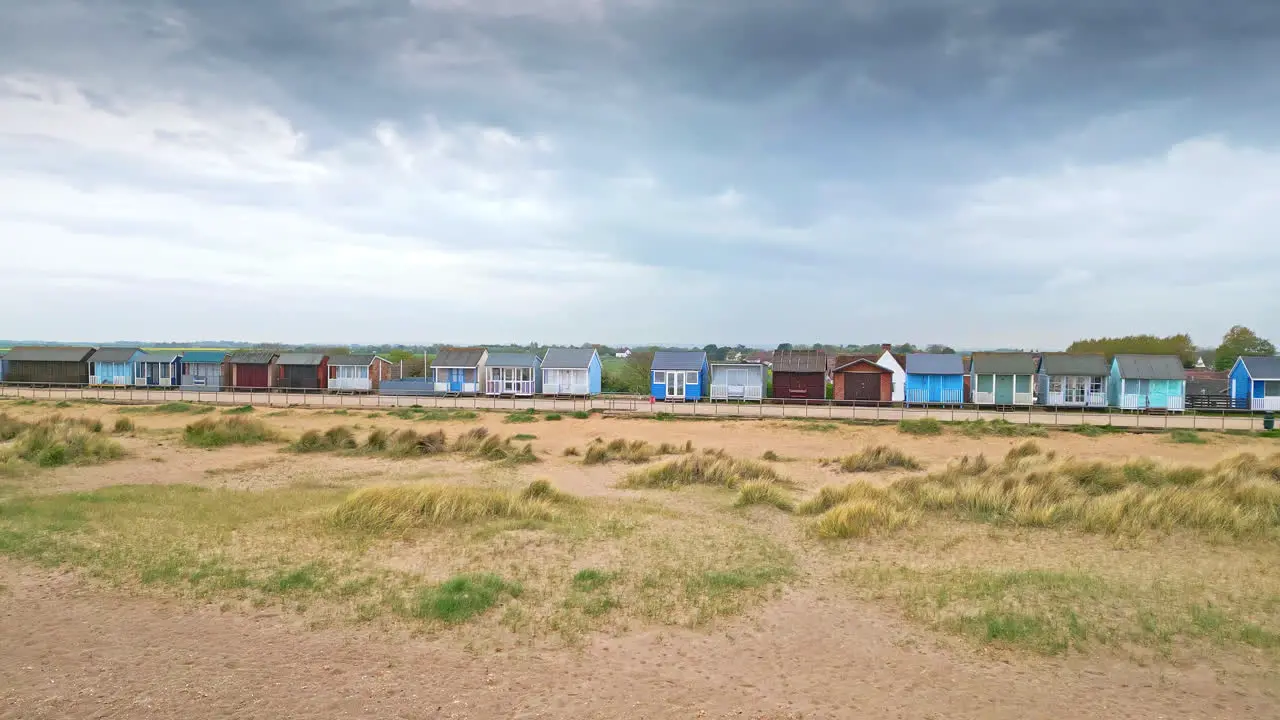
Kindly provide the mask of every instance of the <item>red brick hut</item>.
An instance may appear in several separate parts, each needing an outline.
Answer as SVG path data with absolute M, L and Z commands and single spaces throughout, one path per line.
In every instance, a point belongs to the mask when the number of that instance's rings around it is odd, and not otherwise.
M 817 351 L 778 351 L 774 352 L 772 372 L 773 384 L 771 397 L 777 399 L 796 399 L 819 400 L 825 399 L 826 388 L 827 360 L 825 352 Z
M 836 356 L 833 374 L 833 399 L 841 401 L 850 401 L 860 403 L 888 403 L 892 402 L 893 380 L 893 371 L 878 364 L 879 354 L 852 354 Z

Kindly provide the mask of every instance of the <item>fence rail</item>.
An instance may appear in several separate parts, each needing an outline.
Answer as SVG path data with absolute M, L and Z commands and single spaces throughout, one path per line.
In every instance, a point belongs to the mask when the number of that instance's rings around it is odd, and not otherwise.
M 691 401 L 677 404 L 655 403 L 647 396 L 608 394 L 586 397 L 513 397 L 379 394 L 339 394 L 313 389 L 222 389 L 218 391 L 149 387 L 106 387 L 0 384 L 0 397 L 46 400 L 91 400 L 122 403 L 198 402 L 225 405 L 251 405 L 267 407 L 362 408 L 373 409 L 418 406 L 436 408 L 510 411 L 529 408 L 551 412 L 598 411 L 639 416 L 672 415 L 714 418 L 797 418 L 886 422 L 932 418 L 945 421 L 1001 420 L 1061 427 L 1096 425 L 1144 429 L 1187 429 L 1255 431 L 1263 429 L 1263 414 L 1244 409 L 1195 410 L 1182 414 L 1155 414 L 1106 408 L 1056 408 L 1036 406 L 1013 410 L 979 409 L 972 405 L 948 407 L 902 407 L 838 400 L 827 400 Z

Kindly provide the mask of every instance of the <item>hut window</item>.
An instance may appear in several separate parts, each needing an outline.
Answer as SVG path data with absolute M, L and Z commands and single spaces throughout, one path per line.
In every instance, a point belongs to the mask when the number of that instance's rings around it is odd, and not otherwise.
M 1103 393 L 1104 378 L 1100 377 L 1094 377 L 1090 379 L 1090 393 Z
M 160 379 L 168 379 L 170 376 L 170 367 L 169 363 L 160 363 Z
M 993 392 L 994 376 L 992 375 L 979 375 L 977 379 L 977 391 L 987 393 Z
M 1015 378 L 1015 392 L 1020 393 L 1026 393 L 1030 392 L 1030 376 L 1026 375 L 1017 375 Z
M 1263 397 L 1280 397 L 1280 381 L 1265 381 L 1263 384 Z

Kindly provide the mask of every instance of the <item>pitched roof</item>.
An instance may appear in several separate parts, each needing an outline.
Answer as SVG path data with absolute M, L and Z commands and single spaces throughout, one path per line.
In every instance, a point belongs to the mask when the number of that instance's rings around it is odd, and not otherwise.
M 137 354 L 142 352 L 140 348 L 134 347 L 103 347 L 94 352 L 89 358 L 90 362 L 101 363 L 127 363 Z
M 595 354 L 595 349 L 565 348 L 548 348 L 543 358 L 542 365 L 544 369 L 584 369 L 589 367 L 591 359 Z
M 296 366 L 318 366 L 325 362 L 326 356 L 322 353 L 282 353 L 277 360 L 277 365 Z
M 1185 380 L 1185 373 L 1181 361 L 1177 356 L 1165 355 L 1117 355 L 1114 359 L 1118 366 L 1121 379 Z
M 1242 356 L 1240 360 L 1245 366 L 1252 380 L 1280 380 L 1280 357 L 1246 357 Z
M 775 351 L 773 359 L 773 371 L 778 372 L 805 373 L 825 373 L 827 369 L 825 351 L 793 351 Z
M 328 362 L 329 366 L 370 366 L 378 356 L 372 354 L 349 355 L 335 355 L 329 357 Z
M 658 351 L 654 354 L 651 370 L 670 370 L 674 371 L 689 370 L 701 370 L 707 359 L 706 353 L 701 351 Z
M 247 352 L 238 352 L 231 355 L 229 360 L 233 364 L 268 364 L 277 357 L 276 353 L 268 351 L 249 351 Z
M 183 361 L 189 363 L 197 363 L 220 364 L 226 359 L 228 353 L 221 351 L 188 351 L 183 354 Z
M 181 357 L 181 354 L 174 352 L 165 352 L 143 352 L 137 360 L 138 362 L 161 363 L 171 363 Z
M 964 364 L 961 356 L 957 354 L 944 354 L 914 353 L 908 355 L 906 359 L 905 371 L 909 374 L 930 375 L 964 375 Z
M 1036 373 L 1036 359 L 1031 353 L 1015 352 L 976 352 L 972 354 L 971 366 L 974 373 L 981 374 L 1010 375 L 1031 375 Z
M 529 353 L 490 353 L 488 357 L 487 367 L 535 368 L 539 366 L 540 362 L 539 358 L 535 354 Z
M 432 361 L 431 368 L 469 368 L 478 367 L 486 352 L 485 348 L 442 348 Z
M 834 370 L 839 371 L 852 365 L 859 363 L 864 363 L 873 365 L 886 372 L 890 372 L 890 370 L 879 365 L 878 362 L 883 353 L 876 354 L 857 354 L 839 355 L 835 357 L 835 363 Z
M 1052 376 L 1078 376 L 1099 377 L 1109 375 L 1109 367 L 1103 354 L 1096 354 L 1044 353 L 1041 358 L 1039 371 L 1044 374 Z
M 42 362 L 84 362 L 96 349 L 89 347 L 73 347 L 52 346 L 48 347 L 12 347 L 5 357 L 6 361 L 15 362 L 27 361 Z

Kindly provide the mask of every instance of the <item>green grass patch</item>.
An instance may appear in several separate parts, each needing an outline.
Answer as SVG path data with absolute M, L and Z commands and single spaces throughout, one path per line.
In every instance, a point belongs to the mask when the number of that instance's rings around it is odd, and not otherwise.
M 570 416 L 576 419 L 587 419 L 590 417 L 591 413 L 587 411 L 574 411 L 570 413 Z
M 466 421 L 478 419 L 479 415 L 473 411 L 438 408 L 424 408 L 415 406 L 406 408 L 399 408 L 387 411 L 386 415 L 406 420 L 446 422 L 444 421 Z
M 1109 425 L 1081 424 L 1067 428 L 1071 432 L 1088 437 L 1099 437 L 1104 435 L 1124 433 L 1128 432 L 1123 428 Z
M 524 590 L 519 583 L 509 582 L 494 574 L 465 574 L 453 577 L 438 585 L 421 589 L 413 597 L 408 608 L 408 613 L 415 618 L 438 621 L 451 624 L 467 621 L 489 610 L 507 598 L 518 598 Z
M 537 414 L 535 410 L 526 410 L 508 413 L 504 419 L 504 423 L 528 423 L 537 422 L 538 418 Z
M 1185 429 L 1173 429 L 1169 435 L 1169 440 L 1174 443 L 1181 444 L 1206 444 L 1207 440 L 1202 437 L 1199 433 L 1193 430 Z
M 354 432 L 346 426 L 336 426 L 322 433 L 316 430 L 309 430 L 288 446 L 289 450 L 299 453 L 330 452 L 342 450 L 354 450 L 359 447 Z
M 549 413 L 544 415 L 544 419 L 548 421 L 558 421 L 562 420 L 562 416 L 558 413 Z
M 517 442 L 522 441 L 529 441 L 537 439 L 537 435 L 522 433 L 512 436 L 512 440 Z
M 955 422 L 951 424 L 958 432 L 970 437 L 984 437 L 988 436 L 1009 437 L 1044 437 L 1048 435 L 1048 431 L 1043 425 L 1031 423 L 1013 423 L 1000 419 L 980 420 Z
M 907 419 L 901 420 L 898 424 L 898 430 L 903 433 L 920 436 L 934 436 L 942 434 L 942 425 L 938 420 L 931 418 L 922 418 L 924 419 L 912 420 Z
M 255 412 L 254 406 L 250 405 L 244 405 L 224 410 L 222 414 L 227 415 L 233 415 L 250 414 Z

